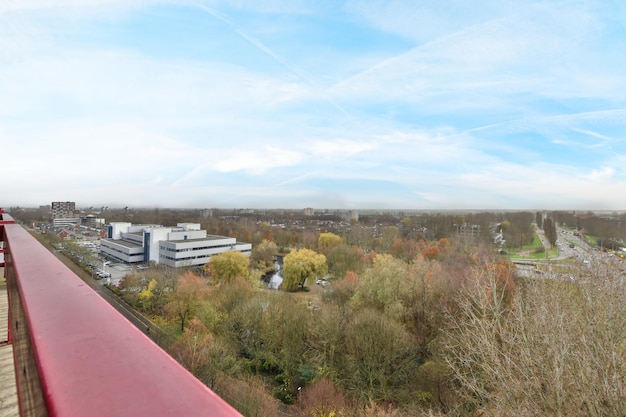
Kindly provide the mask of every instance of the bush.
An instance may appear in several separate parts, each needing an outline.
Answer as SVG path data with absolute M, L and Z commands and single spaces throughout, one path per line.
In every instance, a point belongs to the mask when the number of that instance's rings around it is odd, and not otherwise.
M 226 377 L 220 377 L 217 382 L 213 390 L 243 415 L 247 417 L 255 417 L 260 416 L 275 417 L 279 417 L 278 404 L 265 390 L 262 383 L 254 379 L 242 380 Z
M 348 405 L 348 401 L 342 391 L 335 386 L 329 378 L 323 378 L 302 389 L 300 400 L 300 411 L 299 415 L 303 417 L 323 417 L 334 416 L 338 417 L 351 414 L 345 412 Z

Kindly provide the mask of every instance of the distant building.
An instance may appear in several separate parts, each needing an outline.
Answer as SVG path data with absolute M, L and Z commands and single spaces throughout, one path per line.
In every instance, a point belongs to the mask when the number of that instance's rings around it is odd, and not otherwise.
M 351 220 L 358 221 L 359 219 L 359 214 L 357 211 L 351 210 L 346 213 L 345 218 L 346 221 L 353 221 Z
M 86 216 L 81 219 L 81 224 L 82 224 L 88 227 L 96 229 L 99 228 L 103 227 L 105 223 L 105 219 L 104 218 L 100 218 L 90 214 Z
M 454 227 L 456 228 L 458 235 L 459 240 L 474 240 L 479 238 L 481 234 L 481 226 L 478 224 L 473 224 L 465 222 L 461 224 L 455 224 Z
M 76 224 L 80 224 L 80 218 L 76 215 L 75 202 L 51 202 L 51 216 L 54 227 L 64 227 Z
M 61 218 L 72 218 L 76 217 L 75 215 L 76 211 L 75 206 L 75 202 L 51 202 L 52 219 Z
M 316 213 L 315 212 L 313 208 L 305 208 L 304 211 L 304 215 L 307 216 L 312 216 Z
M 110 259 L 128 264 L 150 262 L 150 261 L 174 267 L 193 266 L 205 265 L 213 255 L 230 251 L 238 251 L 250 257 L 252 247 L 251 243 L 238 243 L 235 238 L 211 235 L 207 235 L 206 230 L 200 230 L 200 223 L 180 223 L 175 227 L 165 227 L 158 225 L 134 225 L 124 222 L 115 222 L 108 225 L 108 237 L 101 240 L 100 249 L 102 255 Z

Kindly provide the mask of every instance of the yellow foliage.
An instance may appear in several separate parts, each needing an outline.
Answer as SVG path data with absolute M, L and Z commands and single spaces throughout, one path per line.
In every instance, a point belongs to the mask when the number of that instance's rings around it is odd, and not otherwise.
M 153 293 L 154 290 L 157 285 L 157 281 L 153 278 L 149 283 L 146 289 L 142 290 L 139 294 L 139 298 L 142 300 L 148 300 L 152 297 Z

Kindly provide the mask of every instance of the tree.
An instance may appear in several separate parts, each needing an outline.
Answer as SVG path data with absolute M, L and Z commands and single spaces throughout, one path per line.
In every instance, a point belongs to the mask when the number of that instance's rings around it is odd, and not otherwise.
M 544 220 L 543 224 L 543 228 L 545 236 L 549 242 L 551 246 L 554 246 L 558 237 L 556 229 L 556 226 L 553 220 L 549 217 L 548 217 Z
M 300 404 L 301 409 L 300 416 L 305 417 L 326 417 L 330 416 L 337 417 L 343 417 L 348 415 L 346 410 L 348 409 L 349 403 L 343 392 L 333 384 L 329 378 L 325 377 L 315 382 L 309 386 L 303 389 Z
M 197 377 L 202 380 L 207 379 L 207 374 L 211 372 L 211 367 L 210 348 L 212 341 L 212 336 L 202 322 L 195 318 L 190 320 L 188 328 L 184 330 L 183 336 L 175 342 L 172 348 L 171 355 L 188 370 Z
M 247 278 L 249 274 L 249 258 L 241 252 L 224 252 L 217 255 L 213 255 L 207 265 L 211 274 L 217 281 L 224 282 L 231 282 L 234 278 L 239 277 Z
M 377 255 L 374 259 L 373 267 L 365 271 L 361 277 L 359 285 L 351 302 L 354 309 L 362 309 L 366 308 L 378 310 L 384 313 L 388 316 L 399 320 L 403 314 L 399 296 L 400 282 L 406 271 L 406 264 L 400 260 L 395 258 L 388 254 Z
M 505 214 L 508 221 L 505 228 L 505 222 L 502 223 L 503 232 L 506 242 L 509 247 L 518 247 L 520 248 L 525 245 L 532 243 L 534 236 L 534 231 L 531 226 L 534 216 L 529 212 L 513 212 Z
M 399 229 L 395 226 L 385 226 L 382 231 L 381 241 L 383 253 L 384 252 L 388 253 L 393 243 L 399 235 Z
M 276 243 L 268 240 L 264 240 L 253 248 L 251 256 L 252 261 L 261 269 L 266 270 L 274 268 L 274 257 L 278 252 L 278 248 Z
M 329 233 L 320 233 L 318 240 L 318 251 L 327 256 L 331 249 L 340 244 L 342 241 L 341 237 L 333 233 L 327 232 Z
M 476 270 L 472 285 L 462 298 L 457 316 L 449 316 L 450 324 L 443 342 L 443 355 L 454 377 L 453 386 L 461 406 L 471 415 L 525 415 L 592 416 L 625 415 L 626 411 L 626 355 L 623 332 L 626 327 L 626 289 L 621 278 L 610 271 L 594 272 L 595 276 L 578 275 L 575 285 L 568 281 L 548 280 L 528 280 L 515 291 L 511 300 L 507 301 L 505 288 L 498 284 L 497 270 Z
M 288 291 L 296 291 L 304 287 L 309 279 L 318 278 L 326 274 L 328 269 L 325 256 L 309 249 L 300 249 L 292 252 L 285 256 L 283 262 L 283 279 L 282 288 Z
M 202 278 L 190 271 L 186 271 L 183 275 L 179 276 L 176 286 L 170 295 L 170 301 L 167 306 L 169 312 L 180 320 L 181 324 L 181 331 L 184 331 L 187 320 L 193 317 L 200 304 L 207 296 L 208 292 L 208 288 Z
M 411 380 L 417 368 L 419 358 L 414 354 L 412 340 L 402 325 L 373 310 L 364 310 L 357 313 L 346 330 L 344 354 L 337 365 L 340 373 L 339 377 L 347 391 L 364 400 L 383 401 L 391 401 L 398 400 L 403 387 Z
M 426 248 L 422 251 L 422 256 L 426 259 L 431 260 L 435 260 L 439 257 L 441 252 L 438 246 L 434 245 Z
M 350 247 L 344 243 L 334 246 L 327 255 L 327 259 L 329 271 L 337 278 L 341 278 L 345 276 L 348 271 L 360 272 L 362 268 L 364 252 L 356 246 Z

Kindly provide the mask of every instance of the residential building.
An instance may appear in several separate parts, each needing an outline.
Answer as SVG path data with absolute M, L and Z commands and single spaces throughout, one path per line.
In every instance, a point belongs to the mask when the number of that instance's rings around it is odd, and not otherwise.
M 72 218 L 76 217 L 75 212 L 76 211 L 75 206 L 75 202 L 71 202 L 51 202 L 52 217 L 53 219 L 62 218 Z
M 76 216 L 75 202 L 51 202 L 51 215 L 54 228 L 55 227 L 66 227 L 77 224 L 80 224 L 80 218 Z

